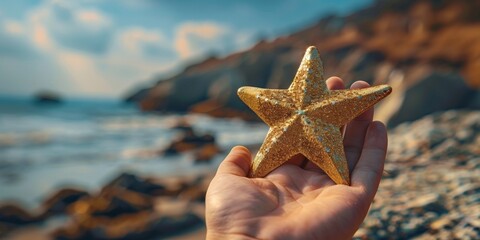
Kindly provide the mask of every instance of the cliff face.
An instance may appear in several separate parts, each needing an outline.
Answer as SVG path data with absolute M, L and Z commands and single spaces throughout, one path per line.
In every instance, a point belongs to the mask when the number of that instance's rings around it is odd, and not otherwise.
M 255 118 L 245 105 L 236 97 L 236 90 L 243 85 L 273 88 L 287 88 L 294 76 L 304 51 L 310 45 L 317 46 L 324 62 L 326 76 L 339 76 L 349 84 L 356 80 L 363 80 L 373 84 L 387 83 L 393 85 L 394 93 L 378 107 L 378 117 L 393 126 L 401 122 L 417 119 L 431 112 L 459 108 L 480 108 L 480 53 L 480 1 L 463 0 L 453 1 L 415 1 L 379 0 L 372 6 L 346 17 L 328 17 L 309 27 L 290 35 L 278 38 L 270 42 L 261 41 L 249 50 L 233 54 L 222 59 L 212 58 L 190 66 L 174 77 L 159 80 L 155 86 L 129 97 L 136 100 L 142 109 L 148 111 L 185 111 L 201 112 L 221 117 L 239 116 L 245 118 Z

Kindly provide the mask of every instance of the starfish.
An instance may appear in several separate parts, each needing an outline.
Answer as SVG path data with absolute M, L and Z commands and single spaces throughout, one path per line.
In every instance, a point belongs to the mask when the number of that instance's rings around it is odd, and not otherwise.
M 249 175 L 253 177 L 263 177 L 286 162 L 295 155 L 301 154 L 320 168 L 337 184 L 350 185 L 350 176 L 343 146 L 343 138 L 341 128 L 356 117 L 367 110 L 390 93 L 392 89 L 387 85 L 382 85 L 360 89 L 338 90 L 329 90 L 324 79 L 323 67 L 317 49 L 312 46 L 307 49 L 300 66 L 293 81 L 288 89 L 265 89 L 246 86 L 238 89 L 238 95 L 270 128 L 264 141 L 252 163 Z

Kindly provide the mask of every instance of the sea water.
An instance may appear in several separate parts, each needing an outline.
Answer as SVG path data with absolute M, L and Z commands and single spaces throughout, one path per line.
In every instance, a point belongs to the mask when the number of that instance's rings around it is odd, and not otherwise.
M 237 119 L 217 119 L 202 115 L 158 114 L 140 112 L 134 105 L 127 105 L 117 101 L 103 100 L 73 100 L 58 104 L 37 104 L 28 99 L 13 99 L 0 99 L 0 201 L 12 201 L 19 202 L 29 207 L 35 207 L 52 192 L 63 187 L 74 187 L 94 191 L 114 177 L 122 172 L 132 172 L 145 175 L 158 176 L 184 175 L 209 171 L 216 168 L 226 154 L 218 154 L 209 164 L 195 164 L 192 154 L 183 154 L 175 156 L 163 156 L 160 151 L 170 144 L 173 139 L 179 137 L 180 132 L 171 127 L 186 119 L 199 134 L 210 133 L 214 135 L 220 147 L 227 152 L 234 145 L 244 145 L 261 144 L 268 129 L 263 123 L 250 123 Z

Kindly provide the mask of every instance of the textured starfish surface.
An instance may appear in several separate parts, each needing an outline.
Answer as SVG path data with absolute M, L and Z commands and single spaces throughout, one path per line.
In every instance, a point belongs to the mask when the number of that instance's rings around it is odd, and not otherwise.
M 350 185 L 350 180 L 348 166 L 343 146 L 343 139 L 341 127 L 349 122 L 359 115 L 367 110 L 390 93 L 392 89 L 387 85 L 382 85 L 360 89 L 338 90 L 328 90 L 323 75 L 323 67 L 317 49 L 312 46 L 307 49 L 300 66 L 292 83 L 288 89 L 265 89 L 253 87 L 241 87 L 238 91 L 239 96 L 270 128 L 264 141 L 253 161 L 250 171 L 250 177 L 263 177 L 296 155 L 301 154 L 320 168 L 336 183 Z

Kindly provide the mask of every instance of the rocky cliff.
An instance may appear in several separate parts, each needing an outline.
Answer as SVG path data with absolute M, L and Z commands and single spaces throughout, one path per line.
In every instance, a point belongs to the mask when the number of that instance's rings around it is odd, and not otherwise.
M 345 17 L 332 16 L 324 18 L 315 24 L 292 34 L 269 41 L 262 41 L 247 51 L 236 53 L 221 59 L 213 57 L 188 67 L 184 71 L 173 77 L 159 80 L 155 86 L 140 91 L 127 98 L 138 103 L 142 110 L 149 111 L 201 112 L 221 117 L 237 116 L 249 119 L 255 118 L 252 113 L 236 96 L 236 89 L 245 85 L 273 88 L 287 88 L 292 80 L 305 49 L 310 45 L 316 45 L 322 56 L 327 76 L 339 76 L 349 83 L 358 80 L 364 80 L 372 84 L 388 83 L 394 87 L 394 93 L 378 107 L 378 117 L 393 126 L 405 121 L 414 120 L 432 112 L 459 108 L 480 108 L 480 12 L 480 1 L 463 0 L 453 1 L 424 0 L 420 1 L 377 0 L 372 6 Z

